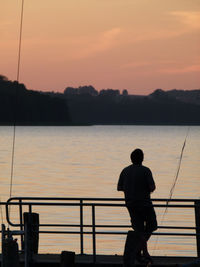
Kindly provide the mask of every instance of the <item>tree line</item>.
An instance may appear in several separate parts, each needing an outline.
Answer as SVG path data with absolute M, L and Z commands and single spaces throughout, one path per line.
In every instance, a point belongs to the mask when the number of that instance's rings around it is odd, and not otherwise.
M 68 103 L 72 118 L 73 121 L 81 123 L 102 124 L 126 124 L 130 125 L 134 124 L 139 125 L 200 125 L 200 101 L 197 101 L 198 97 L 200 98 L 200 90 L 194 90 L 194 92 L 189 92 L 190 96 L 186 97 L 184 96 L 189 91 L 183 91 L 181 95 L 179 91 L 175 90 L 165 92 L 164 90 L 158 89 L 148 96 L 116 94 L 118 95 L 110 94 L 101 94 L 94 96 L 86 94 L 78 95 L 65 95 L 66 100 Z
M 67 87 L 62 93 L 48 92 L 41 92 L 29 90 L 22 84 L 15 82 L 9 81 L 6 77 L 1 75 L 0 78 L 0 125 L 11 125 L 15 120 L 17 125 L 80 125 L 103 124 L 113 125 L 114 124 L 126 124 L 130 125 L 134 124 L 145 125 L 200 125 L 200 90 L 175 90 L 165 91 L 159 88 L 149 95 L 145 96 L 139 95 L 130 95 L 126 89 L 122 91 L 115 89 L 103 89 L 98 91 L 92 86 L 81 86 L 77 88 Z
M 10 125 L 14 124 L 19 125 L 70 125 L 71 121 L 69 114 L 68 106 L 66 105 L 66 101 L 57 97 L 53 97 L 48 95 L 43 94 L 39 92 L 31 90 L 27 90 L 24 84 L 21 84 L 15 81 L 14 82 L 10 81 L 4 76 L 0 74 L 0 125 Z

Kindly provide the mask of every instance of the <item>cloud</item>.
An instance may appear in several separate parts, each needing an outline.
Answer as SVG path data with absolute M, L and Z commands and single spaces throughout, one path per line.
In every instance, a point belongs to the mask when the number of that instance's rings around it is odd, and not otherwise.
M 134 73 L 141 74 L 156 74 L 154 73 L 171 74 L 179 74 L 196 73 L 200 72 L 200 66 L 199 62 L 197 63 L 194 62 L 193 64 L 186 66 L 180 66 L 182 67 L 177 66 L 178 62 L 174 60 L 160 60 L 158 61 L 149 61 L 132 62 L 126 63 L 120 66 L 121 69 L 124 69 L 128 71 L 132 69 L 134 70 Z
M 135 31 L 135 32 L 131 29 L 127 29 L 127 36 L 129 36 L 129 42 L 132 43 L 145 42 L 143 41 L 165 40 L 170 39 L 184 35 L 188 34 L 192 31 L 200 29 L 200 12 L 196 11 L 192 11 L 188 12 L 184 11 L 173 11 L 165 14 L 165 15 L 169 25 L 173 24 L 173 29 L 170 27 L 164 26 L 161 28 L 159 24 L 156 26 L 152 28 L 148 28 L 148 32 L 146 29 L 140 29 L 140 31 Z
M 177 19 L 180 23 L 185 25 L 187 28 L 194 29 L 199 29 L 200 27 L 200 12 L 194 11 L 174 11 L 169 13 Z
M 10 27 L 12 27 L 13 23 L 12 25 L 12 22 L 7 20 L 8 21 L 4 20 L 6 21 L 1 21 L 0 26 L 0 27 L 1 43 L 6 41 L 4 40 L 7 38 L 11 39 L 9 38 L 13 39 L 12 33 L 9 31 Z
M 73 37 L 67 36 L 60 38 L 55 39 L 49 38 L 42 39 L 40 38 L 32 38 L 24 39 L 23 43 L 29 53 L 37 53 L 40 57 L 44 58 L 48 57 L 48 60 L 59 61 L 74 60 L 78 60 L 83 59 L 94 56 L 94 55 L 103 53 L 103 52 L 111 50 L 113 47 L 117 46 L 120 42 L 120 36 L 122 29 L 117 27 L 109 30 L 105 31 L 92 35 L 81 35 Z
M 111 49 L 115 46 L 117 45 L 117 39 L 120 34 L 122 30 L 119 28 L 113 28 L 113 29 L 103 32 L 99 35 L 92 38 L 91 37 L 85 42 L 80 43 L 81 49 L 78 51 L 77 52 L 75 57 L 79 59 L 88 57 Z
M 133 44 L 137 43 L 141 43 L 150 41 L 163 40 L 173 39 L 174 37 L 178 37 L 186 33 L 185 29 L 177 29 L 171 30 L 162 28 L 159 28 L 155 29 L 150 29 L 147 31 L 134 32 L 131 30 L 127 30 L 126 35 L 126 39 L 124 38 L 125 41 L 124 42 Z M 130 37 L 127 37 L 128 36 Z
M 132 62 L 126 63 L 121 66 L 122 69 L 127 69 L 132 68 L 130 69 L 135 68 L 141 68 L 152 65 L 152 62 L 147 62 L 143 61 L 145 62 Z
M 7 30 L 7 27 L 11 25 L 12 25 L 11 21 L 2 21 L 0 25 L 0 29 L 3 30 Z
M 137 61 L 129 62 L 125 63 L 120 66 L 121 69 L 134 69 L 141 70 L 148 69 L 152 71 L 152 68 L 155 69 L 157 68 L 157 66 L 168 66 L 173 64 L 173 65 L 177 63 L 177 61 L 173 60 L 153 60 L 149 61 Z
M 168 68 L 159 70 L 159 72 L 164 73 L 169 73 L 173 74 L 184 73 L 199 72 L 200 72 L 200 65 L 196 64 L 198 65 L 193 65 L 180 68 L 176 67 L 178 68 Z

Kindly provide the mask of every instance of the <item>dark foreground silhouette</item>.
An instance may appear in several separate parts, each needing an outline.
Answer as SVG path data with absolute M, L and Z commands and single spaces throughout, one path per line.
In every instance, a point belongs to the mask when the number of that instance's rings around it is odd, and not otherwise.
M 139 149 L 135 149 L 131 154 L 131 158 L 132 164 L 127 167 L 123 169 L 120 175 L 117 187 L 118 191 L 123 191 L 125 196 L 125 201 L 131 220 L 132 227 L 135 232 L 129 231 L 125 248 L 124 259 L 126 263 L 129 260 L 131 252 L 130 253 L 130 248 L 134 249 L 133 253 L 138 261 L 143 262 L 148 261 L 146 262 L 152 261 L 147 248 L 147 243 L 153 231 L 157 230 L 157 221 L 155 212 L 151 200 L 150 195 L 155 189 L 155 183 L 150 169 L 142 165 L 143 159 L 143 151 Z

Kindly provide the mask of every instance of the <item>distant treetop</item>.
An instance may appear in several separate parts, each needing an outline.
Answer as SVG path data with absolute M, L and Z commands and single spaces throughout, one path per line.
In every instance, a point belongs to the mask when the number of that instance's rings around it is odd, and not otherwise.
M 113 97 L 118 96 L 120 95 L 120 91 L 119 90 L 109 89 L 102 89 L 99 94 L 101 96 L 109 96 Z
M 67 95 L 81 95 L 86 94 L 94 96 L 98 95 L 98 91 L 92 86 L 91 85 L 87 86 L 81 86 L 77 88 L 69 87 L 68 87 L 64 90 L 64 94 Z
M 0 74 L 0 81 L 8 81 L 8 78 L 5 76 Z
M 78 88 L 70 87 L 66 87 L 66 89 L 64 91 L 64 95 L 84 95 L 99 96 L 105 96 L 112 97 L 119 96 L 120 94 L 120 90 L 116 89 L 103 89 L 98 92 L 93 86 L 89 85 L 90 86 L 79 86 Z M 128 96 L 128 92 L 125 88 L 122 92 L 123 97 L 124 96 Z
M 125 88 L 122 92 L 123 97 L 124 96 L 128 96 L 128 92 Z

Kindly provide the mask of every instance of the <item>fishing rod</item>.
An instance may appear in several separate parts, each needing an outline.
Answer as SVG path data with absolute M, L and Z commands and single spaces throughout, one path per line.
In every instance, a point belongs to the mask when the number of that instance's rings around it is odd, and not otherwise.
M 166 207 L 162 216 L 161 222 L 160 225 L 162 225 L 164 221 L 165 215 L 167 214 L 169 203 L 172 198 L 173 194 L 178 178 L 181 166 L 183 155 L 186 144 L 190 129 L 190 127 L 188 127 L 184 141 L 181 149 L 181 153 L 180 154 L 178 163 L 177 168 L 175 175 L 175 177 L 170 190 L 169 192 L 169 196 L 166 203 Z M 157 236 L 157 238 L 155 242 L 155 245 L 153 251 L 155 251 L 157 246 L 158 238 L 160 236 Z
M 173 193 L 178 179 L 180 169 L 183 156 L 183 154 L 186 144 L 187 138 L 189 133 L 190 127 L 188 127 L 184 142 L 183 143 L 181 150 L 181 153 L 180 154 L 177 168 L 174 181 L 173 182 L 170 190 L 168 199 L 167 199 L 165 211 L 164 210 L 163 216 L 161 222 L 164 220 L 164 217 L 167 212 L 169 203 L 172 198 Z

